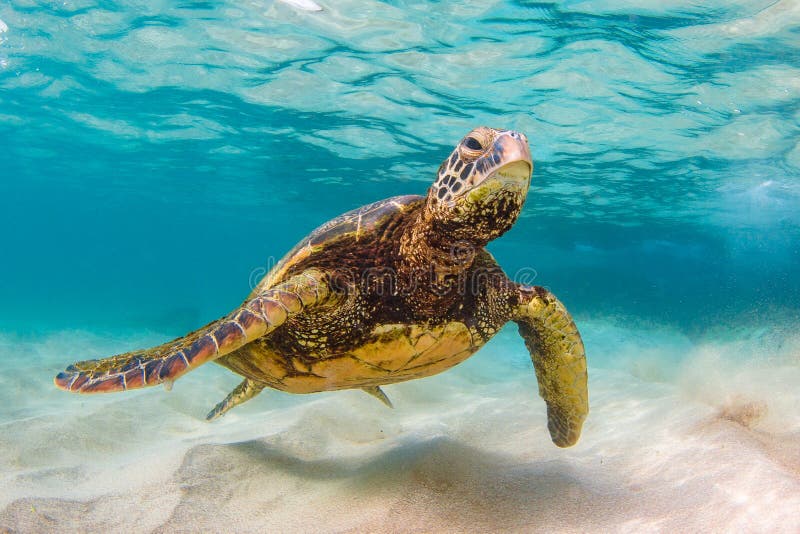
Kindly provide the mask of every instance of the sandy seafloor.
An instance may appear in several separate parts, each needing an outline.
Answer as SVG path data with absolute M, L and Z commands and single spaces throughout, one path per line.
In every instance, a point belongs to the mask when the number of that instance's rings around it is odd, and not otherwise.
M 590 358 L 591 413 L 578 446 L 561 450 L 550 442 L 532 368 L 516 332 L 509 327 L 476 356 L 459 367 L 436 377 L 385 387 L 396 407 L 393 411 L 355 390 L 300 397 L 269 391 L 210 425 L 202 416 L 238 382 L 232 374 L 210 365 L 181 379 L 170 393 L 160 389 L 110 396 L 77 397 L 53 390 L 47 377 L 36 372 L 66 343 L 91 351 L 158 339 L 101 339 L 81 333 L 65 333 L 42 340 L 3 339 L 0 351 L 28 357 L 30 374 L 21 378 L 0 371 L 0 473 L 0 529 L 15 532 L 81 531 L 88 532 L 349 532 L 432 531 L 797 532 L 800 527 L 800 391 L 800 337 L 757 329 L 738 332 L 736 340 L 691 341 L 665 329 L 621 320 L 582 320 Z

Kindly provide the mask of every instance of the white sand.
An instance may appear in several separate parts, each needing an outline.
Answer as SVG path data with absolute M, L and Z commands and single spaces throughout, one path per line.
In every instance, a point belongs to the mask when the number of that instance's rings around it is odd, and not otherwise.
M 297 397 L 270 391 L 211 425 L 201 418 L 238 380 L 211 365 L 180 380 L 170 394 L 161 389 L 113 396 L 75 397 L 50 389 L 50 370 L 69 335 L 34 343 L 6 340 L 0 346 L 0 531 L 166 532 L 519 531 L 642 531 L 797 532 L 800 528 L 800 352 L 790 339 L 777 343 L 750 336 L 744 341 L 695 345 L 666 331 L 625 330 L 606 323 L 590 323 L 584 331 L 601 367 L 591 368 L 591 414 L 579 445 L 562 451 L 550 443 L 532 369 L 512 329 L 470 361 L 444 375 L 385 388 L 397 408 L 391 411 L 360 391 Z M 79 341 L 99 353 L 118 343 L 82 336 Z

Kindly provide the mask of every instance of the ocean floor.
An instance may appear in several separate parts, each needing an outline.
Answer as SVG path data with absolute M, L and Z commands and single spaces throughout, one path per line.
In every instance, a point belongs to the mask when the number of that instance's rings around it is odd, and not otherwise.
M 443 375 L 384 388 L 396 406 L 393 411 L 359 391 L 297 396 L 268 391 L 214 423 L 206 423 L 202 416 L 238 382 L 236 377 L 211 364 L 180 379 L 169 394 L 162 388 L 109 396 L 76 397 L 53 389 L 50 376 L 73 354 L 99 355 L 160 340 L 159 336 L 104 339 L 83 333 L 63 333 L 40 340 L 0 339 L 0 532 L 163 532 L 182 531 L 229 532 L 558 531 L 649 532 L 653 531 L 796 532 L 800 529 L 800 349 L 799 338 L 755 330 L 740 331 L 733 340 L 693 341 L 667 329 L 625 326 L 623 321 L 583 321 L 590 360 L 591 413 L 578 446 L 560 450 L 550 442 L 532 368 L 515 330 L 507 329 L 477 356 Z

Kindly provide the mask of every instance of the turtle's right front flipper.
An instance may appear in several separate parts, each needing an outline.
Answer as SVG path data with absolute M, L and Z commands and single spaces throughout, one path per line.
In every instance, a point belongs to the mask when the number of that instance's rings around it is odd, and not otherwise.
M 301 312 L 307 308 L 325 303 L 333 294 L 330 288 L 328 275 L 316 270 L 308 270 L 291 278 L 284 282 L 252 296 L 239 308 L 227 316 L 183 337 L 151 349 L 126 353 L 98 360 L 89 360 L 76 363 L 57 375 L 54 380 L 56 387 L 78 393 L 112 392 L 140 388 L 173 381 L 188 371 L 231 352 L 254 340 L 271 332 L 283 324 L 288 318 Z

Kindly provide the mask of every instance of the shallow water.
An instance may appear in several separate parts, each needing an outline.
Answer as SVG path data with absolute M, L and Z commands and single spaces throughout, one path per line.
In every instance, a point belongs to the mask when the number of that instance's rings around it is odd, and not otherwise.
M 342 530 L 793 531 L 800 529 L 800 335 L 800 4 L 792 0 L 695 3 L 676 0 L 643 7 L 640 2 L 317 2 L 229 2 L 116 2 L 12 0 L 0 5 L 0 231 L 5 251 L 0 270 L 0 527 L 17 531 Z M 202 416 L 238 382 L 235 376 L 210 364 L 184 377 L 169 395 L 160 388 L 111 396 L 77 397 L 55 390 L 51 377 L 69 362 L 161 343 L 212 320 L 238 305 L 260 273 L 314 227 L 346 210 L 395 194 L 424 193 L 440 163 L 463 135 L 478 123 L 525 131 L 535 160 L 534 182 L 521 218 L 511 231 L 488 247 L 509 273 L 531 274 L 566 302 L 584 336 L 589 360 L 592 411 L 579 445 L 562 451 L 550 443 L 530 359 L 512 327 L 472 359 L 441 376 L 387 387 L 397 409 L 389 411 L 359 391 L 297 396 L 268 391 L 211 425 Z

